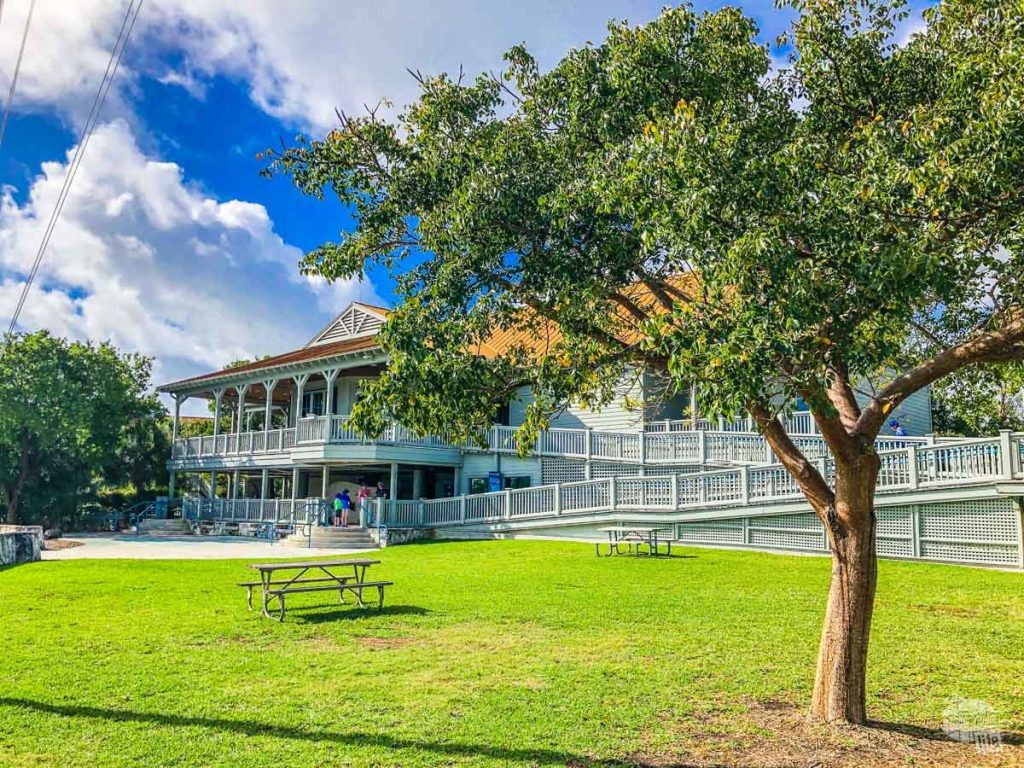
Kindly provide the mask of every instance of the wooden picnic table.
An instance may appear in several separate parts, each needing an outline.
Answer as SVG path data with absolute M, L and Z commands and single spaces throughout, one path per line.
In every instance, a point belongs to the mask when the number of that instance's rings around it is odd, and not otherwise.
M 662 530 L 656 527 L 634 526 L 610 526 L 599 529 L 607 534 L 608 540 L 607 544 L 608 550 L 606 556 L 618 555 L 623 554 L 621 548 L 625 543 L 627 554 L 634 554 L 639 557 L 642 553 L 641 545 L 647 545 L 647 556 L 656 556 L 660 554 L 660 545 L 659 540 Z M 596 556 L 601 557 L 602 542 L 595 542 Z M 671 556 L 671 538 L 664 541 L 667 547 L 666 554 Z
M 366 569 L 381 562 L 374 559 L 343 559 L 253 564 L 249 567 L 259 572 L 261 580 L 239 583 L 247 589 L 247 601 L 249 609 L 253 611 L 252 594 L 254 587 L 260 587 L 262 594 L 262 615 L 271 618 L 270 610 L 271 602 L 277 600 L 278 620 L 283 621 L 285 610 L 285 597 L 289 594 L 325 591 L 338 591 L 341 604 L 345 602 L 345 591 L 352 592 L 359 607 L 364 607 L 363 589 L 376 589 L 378 594 L 377 608 L 383 607 L 384 588 L 393 584 L 388 581 L 366 581 Z M 275 574 L 281 577 L 275 580 Z

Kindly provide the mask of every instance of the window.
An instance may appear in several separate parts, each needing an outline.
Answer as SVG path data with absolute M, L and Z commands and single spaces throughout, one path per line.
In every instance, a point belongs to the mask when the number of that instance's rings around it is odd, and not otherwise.
M 507 490 L 512 490 L 531 487 L 531 478 L 528 474 L 523 476 L 504 476 L 504 488 Z
M 469 478 L 469 494 L 476 494 L 489 492 L 489 484 L 488 477 L 484 476 L 485 477 L 475 477 Z
M 511 425 L 510 416 L 510 404 L 507 403 L 499 407 L 494 418 L 494 423 L 498 425 L 509 426 Z
M 304 392 L 303 395 L 301 416 L 304 417 L 314 415 L 322 415 L 325 413 L 324 406 L 324 401 L 325 393 L 322 389 L 318 391 Z

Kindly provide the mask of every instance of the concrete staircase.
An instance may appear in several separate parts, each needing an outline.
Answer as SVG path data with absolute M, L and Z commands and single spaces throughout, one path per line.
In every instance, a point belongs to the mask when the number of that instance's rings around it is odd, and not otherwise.
M 282 543 L 289 546 L 304 548 L 359 549 L 376 549 L 378 545 L 366 528 L 352 527 L 340 528 L 313 526 L 311 538 L 307 536 L 305 532 L 300 531 L 285 538 Z
M 138 531 L 140 535 L 155 536 L 172 536 L 189 535 L 193 532 L 187 521 L 179 518 L 159 519 L 161 518 L 148 518 L 141 520 L 138 524 Z

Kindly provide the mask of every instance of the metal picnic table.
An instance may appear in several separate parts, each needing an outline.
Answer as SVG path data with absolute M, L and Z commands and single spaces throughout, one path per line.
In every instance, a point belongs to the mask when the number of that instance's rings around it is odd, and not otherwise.
M 278 562 L 249 565 L 260 574 L 260 581 L 241 582 L 240 586 L 247 587 L 247 601 L 249 609 L 253 611 L 252 594 L 254 587 L 260 587 L 262 594 L 262 615 L 272 619 L 269 609 L 272 601 L 276 599 L 278 606 L 278 620 L 284 620 L 286 595 L 306 592 L 337 591 L 341 603 L 345 603 L 345 591 L 352 592 L 359 607 L 365 607 L 362 595 L 364 589 L 376 589 L 378 594 L 377 608 L 383 607 L 384 588 L 393 584 L 389 581 L 366 581 L 366 568 L 381 562 L 373 559 L 339 559 L 293 562 Z M 338 573 L 339 569 L 351 571 L 346 573 Z M 281 578 L 274 580 L 274 576 L 280 574 Z M 311 570 L 314 575 L 306 576 Z
M 627 554 L 642 555 L 641 545 L 647 545 L 647 556 L 655 556 L 661 554 L 659 539 L 662 530 L 656 527 L 632 526 L 610 526 L 599 529 L 607 534 L 608 540 L 606 545 L 608 549 L 607 554 L 603 555 L 601 551 L 602 543 L 596 541 L 595 546 L 597 557 L 623 554 L 621 547 L 625 545 Z M 665 553 L 671 556 L 671 540 L 667 538 L 664 542 L 667 548 Z

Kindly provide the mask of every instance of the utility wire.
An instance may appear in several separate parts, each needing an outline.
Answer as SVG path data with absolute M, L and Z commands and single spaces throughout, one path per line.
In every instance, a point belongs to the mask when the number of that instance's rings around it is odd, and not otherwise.
M 25 23 L 15 67 L 11 79 L 9 90 L 2 117 L 0 121 L 0 146 L 2 146 L 3 139 L 5 132 L 9 116 L 24 53 L 29 30 L 35 6 L 35 0 L 30 0 L 29 12 Z M 0 0 L 0 14 L 2 14 L 3 4 L 3 0 Z
M 6 352 L 12 338 L 19 317 L 34 280 L 82 159 L 86 147 L 98 121 L 99 112 L 115 75 L 144 0 L 130 0 L 119 33 L 112 50 L 108 64 L 80 137 L 73 157 L 67 168 L 63 185 L 45 231 L 30 272 L 23 287 L 20 297 L 13 314 L 0 351 L 0 360 Z

